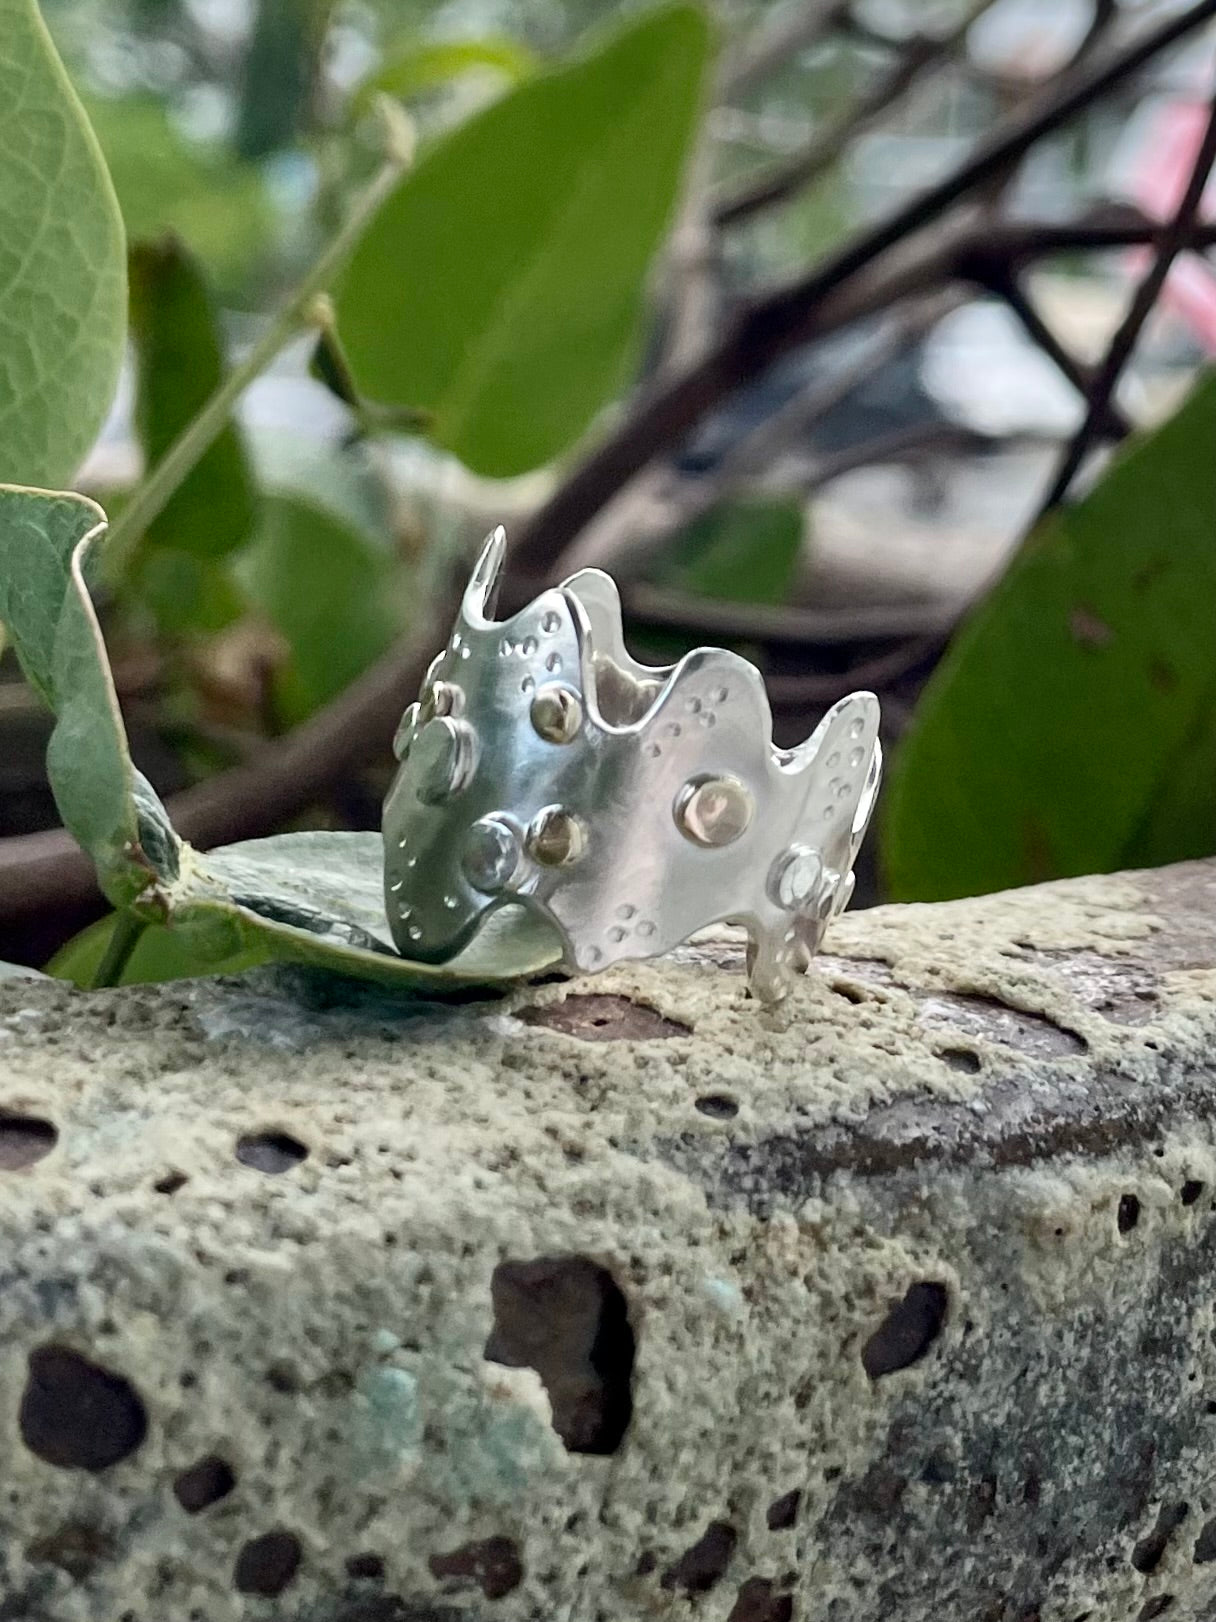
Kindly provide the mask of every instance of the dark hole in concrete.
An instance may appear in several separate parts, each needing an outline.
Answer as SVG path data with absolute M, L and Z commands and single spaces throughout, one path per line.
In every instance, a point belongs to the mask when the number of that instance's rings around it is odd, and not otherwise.
M 1194 1547 L 1193 1558 L 1196 1563 L 1209 1563 L 1216 1560 L 1216 1519 L 1207 1521 L 1200 1531 Z
M 234 1587 L 241 1593 L 273 1597 L 282 1593 L 295 1577 L 302 1559 L 301 1545 L 297 1536 L 277 1529 L 245 1542 L 238 1555 L 233 1574 Z
M 99 1527 L 83 1522 L 68 1522 L 51 1533 L 33 1540 L 26 1549 L 26 1558 L 32 1563 L 53 1565 L 68 1573 L 77 1582 L 85 1581 L 97 1565 L 112 1558 L 115 1553 L 115 1544 L 110 1534 Z
M 174 1483 L 173 1490 L 180 1505 L 188 1514 L 198 1513 L 227 1496 L 236 1486 L 236 1477 L 226 1460 L 217 1455 L 208 1455 L 179 1474 Z
M 871 999 L 867 992 L 858 987 L 842 984 L 836 984 L 831 988 L 834 993 L 854 1005 L 860 1005 Z
M 381 1556 L 369 1552 L 355 1555 L 348 1558 L 345 1563 L 346 1574 L 352 1579 L 378 1581 L 383 1579 L 385 1571 L 385 1562 Z
M 795 1489 L 776 1499 L 769 1507 L 767 1513 L 767 1528 L 774 1531 L 790 1529 L 795 1525 L 802 1495 L 800 1490 Z
M 738 1102 L 727 1094 L 705 1094 L 696 1099 L 695 1106 L 699 1112 L 711 1118 L 722 1120 L 734 1118 L 738 1114 L 739 1108 Z
M 552 1029 L 587 1041 L 646 1040 L 684 1036 L 690 1034 L 691 1026 L 665 1017 L 653 1008 L 619 995 L 591 994 L 569 996 L 563 1002 L 543 1007 L 523 1008 L 518 1017 L 529 1025 Z
M 1187 1206 L 1195 1204 L 1203 1194 L 1205 1186 L 1202 1181 L 1190 1179 L 1185 1181 L 1180 1192 L 1180 1198 L 1182 1203 Z
M 1185 1502 L 1178 1501 L 1162 1504 L 1154 1529 L 1134 1546 L 1131 1558 L 1132 1565 L 1139 1573 L 1150 1574 L 1159 1565 L 1171 1537 L 1185 1519 L 1188 1512 L 1188 1506 Z
M 580 1255 L 504 1261 L 495 1269 L 491 1285 L 494 1325 L 483 1355 L 489 1360 L 511 1367 L 531 1367 L 537 1372 L 550 1398 L 554 1428 L 570 1452 L 611 1455 L 620 1445 L 631 1418 L 635 1342 L 623 1293 L 608 1271 Z
M 793 1603 L 791 1595 L 778 1593 L 773 1582 L 767 1579 L 750 1578 L 739 1589 L 735 1603 L 729 1614 L 728 1622 L 791 1622 L 793 1614 Z
M 58 1131 L 50 1121 L 41 1118 L 0 1111 L 0 1170 L 21 1170 L 31 1165 L 48 1155 L 58 1140 Z
M 46 1463 L 62 1468 L 99 1471 L 119 1462 L 137 1450 L 147 1435 L 147 1418 L 142 1400 L 128 1381 L 64 1347 L 51 1345 L 37 1349 L 29 1355 L 27 1383 L 21 1400 L 19 1416 L 20 1433 L 27 1447 Z
M 516 1544 L 507 1537 L 494 1537 L 478 1542 L 472 1542 L 450 1553 L 431 1556 L 427 1564 L 434 1578 L 453 1580 L 454 1584 L 477 1584 L 487 1599 L 496 1600 L 504 1597 L 515 1589 L 523 1578 L 523 1569 Z
M 665 1572 L 661 1580 L 662 1588 L 669 1590 L 679 1588 L 690 1594 L 708 1592 L 719 1582 L 728 1567 L 737 1543 L 737 1533 L 729 1523 L 715 1521 L 711 1523 L 700 1539 L 687 1550 L 674 1565 Z
M 300 1374 L 293 1364 L 285 1360 L 279 1360 L 269 1365 L 265 1376 L 267 1384 L 275 1391 L 284 1395 L 295 1395 L 300 1391 Z
M 982 1069 L 980 1057 L 970 1049 L 952 1047 L 940 1050 L 937 1056 L 949 1067 L 961 1073 L 976 1074 Z
M 902 1299 L 892 1307 L 884 1321 L 867 1341 L 862 1351 L 863 1366 L 869 1378 L 874 1379 L 910 1366 L 924 1356 L 944 1324 L 948 1303 L 948 1291 L 942 1283 L 921 1281 L 911 1285 Z
M 1140 1214 L 1140 1200 L 1133 1194 L 1124 1194 L 1120 1199 L 1117 1211 L 1117 1225 L 1119 1233 L 1127 1233 L 1136 1227 Z
M 155 1192 L 163 1195 L 172 1196 L 188 1183 L 187 1175 L 178 1171 L 173 1171 L 160 1178 L 153 1186 Z
M 309 1150 L 294 1137 L 282 1132 L 264 1132 L 242 1136 L 237 1142 L 236 1157 L 242 1164 L 268 1174 L 281 1174 L 307 1158 Z
M 635 1569 L 636 1575 L 643 1576 L 651 1574 L 657 1567 L 657 1557 L 654 1552 L 647 1550 L 639 1558 Z
M 1147 1600 L 1141 1608 L 1138 1614 L 1138 1622 L 1149 1622 L 1165 1613 L 1173 1604 L 1173 1594 L 1162 1594 Z

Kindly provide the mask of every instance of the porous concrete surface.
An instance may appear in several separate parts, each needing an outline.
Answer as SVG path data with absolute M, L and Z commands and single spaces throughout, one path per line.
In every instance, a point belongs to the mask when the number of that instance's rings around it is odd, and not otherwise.
M 45 982 L 0 983 L 0 1619 L 11 1622 L 630 1622 L 662 1618 L 733 1622 L 1197 1622 L 1216 1613 L 1216 866 L 1195 864 L 1154 874 L 1071 882 L 986 900 L 860 913 L 834 927 L 830 955 L 777 1011 L 748 1000 L 739 944 L 718 938 L 661 963 L 453 1006 L 409 1004 L 281 974 L 88 994 Z

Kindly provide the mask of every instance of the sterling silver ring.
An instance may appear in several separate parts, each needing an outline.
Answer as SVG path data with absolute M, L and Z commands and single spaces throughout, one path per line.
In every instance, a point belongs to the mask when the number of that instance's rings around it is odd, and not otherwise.
M 869 692 L 852 693 L 833 706 L 809 739 L 793 750 L 776 749 L 763 677 L 746 659 L 726 649 L 699 647 L 665 669 L 640 665 L 624 648 L 620 596 L 610 576 L 594 568 L 577 573 L 504 622 L 491 618 L 506 542 L 501 527 L 491 535 L 473 572 L 450 641 L 429 668 L 420 697 L 403 716 L 394 747 L 400 765 L 384 809 L 386 905 L 395 941 L 403 956 L 438 964 L 462 950 L 492 911 L 509 904 L 536 909 L 557 930 L 569 969 L 596 973 L 617 961 L 660 956 L 705 926 L 729 920 L 748 930 L 750 988 L 765 1002 L 779 1001 L 820 945 L 828 924 L 853 895 L 853 866 L 876 800 L 881 773 L 878 700 Z

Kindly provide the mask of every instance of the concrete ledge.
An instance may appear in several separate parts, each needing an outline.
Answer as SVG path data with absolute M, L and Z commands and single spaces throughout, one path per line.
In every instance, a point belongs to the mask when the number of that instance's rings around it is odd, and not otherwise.
M 775 1014 L 746 1000 L 739 945 L 718 939 L 665 962 L 485 1004 L 401 1006 L 300 978 L 270 977 L 93 994 L 26 980 L 0 983 L 0 1622 L 633 1622 L 664 1618 L 730 1622 L 1203 1622 L 1216 1610 L 1216 864 L 1191 865 L 930 908 L 885 909 L 843 920 L 817 973 Z

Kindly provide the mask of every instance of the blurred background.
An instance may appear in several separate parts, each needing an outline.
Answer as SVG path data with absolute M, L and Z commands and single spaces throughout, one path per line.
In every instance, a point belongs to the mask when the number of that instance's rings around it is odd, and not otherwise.
M 351 397 L 337 358 L 305 333 L 245 392 L 209 492 L 108 575 L 101 606 L 136 761 L 167 799 L 247 765 L 326 711 L 395 649 L 443 643 L 453 578 L 492 523 L 524 533 L 586 457 L 668 379 L 697 361 L 773 286 L 792 285 L 965 162 L 969 153 L 1187 6 L 1150 0 L 851 0 L 716 0 L 716 63 L 674 214 L 647 269 L 643 321 L 627 367 L 589 426 L 533 467 L 472 465 L 400 413 L 372 412 Z M 1198 25 L 959 198 L 971 247 L 1028 225 L 1047 233 L 1033 252 L 932 279 L 740 374 L 633 478 L 560 535 L 560 571 L 598 561 L 624 581 L 633 651 L 659 662 L 705 640 L 739 647 L 766 673 L 779 743 L 801 740 L 835 699 L 858 685 L 879 691 L 895 765 L 927 688 L 972 609 L 1004 574 L 1044 507 L 1082 498 L 1129 427 L 1153 429 L 1178 410 L 1216 344 L 1216 285 L 1205 251 L 1180 257 L 1099 406 L 1091 387 L 1153 255 L 1151 228 L 1173 212 L 1199 146 L 1216 68 L 1216 36 Z M 376 166 L 375 94 L 388 94 L 412 117 L 421 157 L 645 8 L 603 0 L 44 0 L 44 16 L 86 106 L 112 173 L 132 244 L 132 344 L 120 396 L 78 482 L 113 514 L 222 373 L 249 350 Z M 958 892 L 1106 864 L 1126 853 L 1050 841 L 1008 871 L 969 866 L 960 847 L 984 830 L 945 819 L 933 836 L 961 851 L 954 883 L 875 844 L 858 900 Z M 0 838 L 57 824 L 41 764 L 49 722 L 6 659 L 0 689 Z M 273 819 L 274 827 L 376 827 L 393 760 L 373 727 L 363 759 Z M 0 919 L 0 956 L 39 964 L 101 908 L 95 897 L 66 893 L 61 907 Z M 1069 618 L 1073 644 L 1100 657 L 1110 615 L 1079 598 Z M 1210 810 L 1163 848 L 1167 855 L 1201 854 L 1213 823 Z M 1085 429 L 1080 464 L 1048 502 L 1063 457 Z M 493 257 L 471 198 L 468 254 Z M 180 538 L 226 524 L 223 545 Z M 527 394 L 503 399 L 504 414 L 532 410 Z

